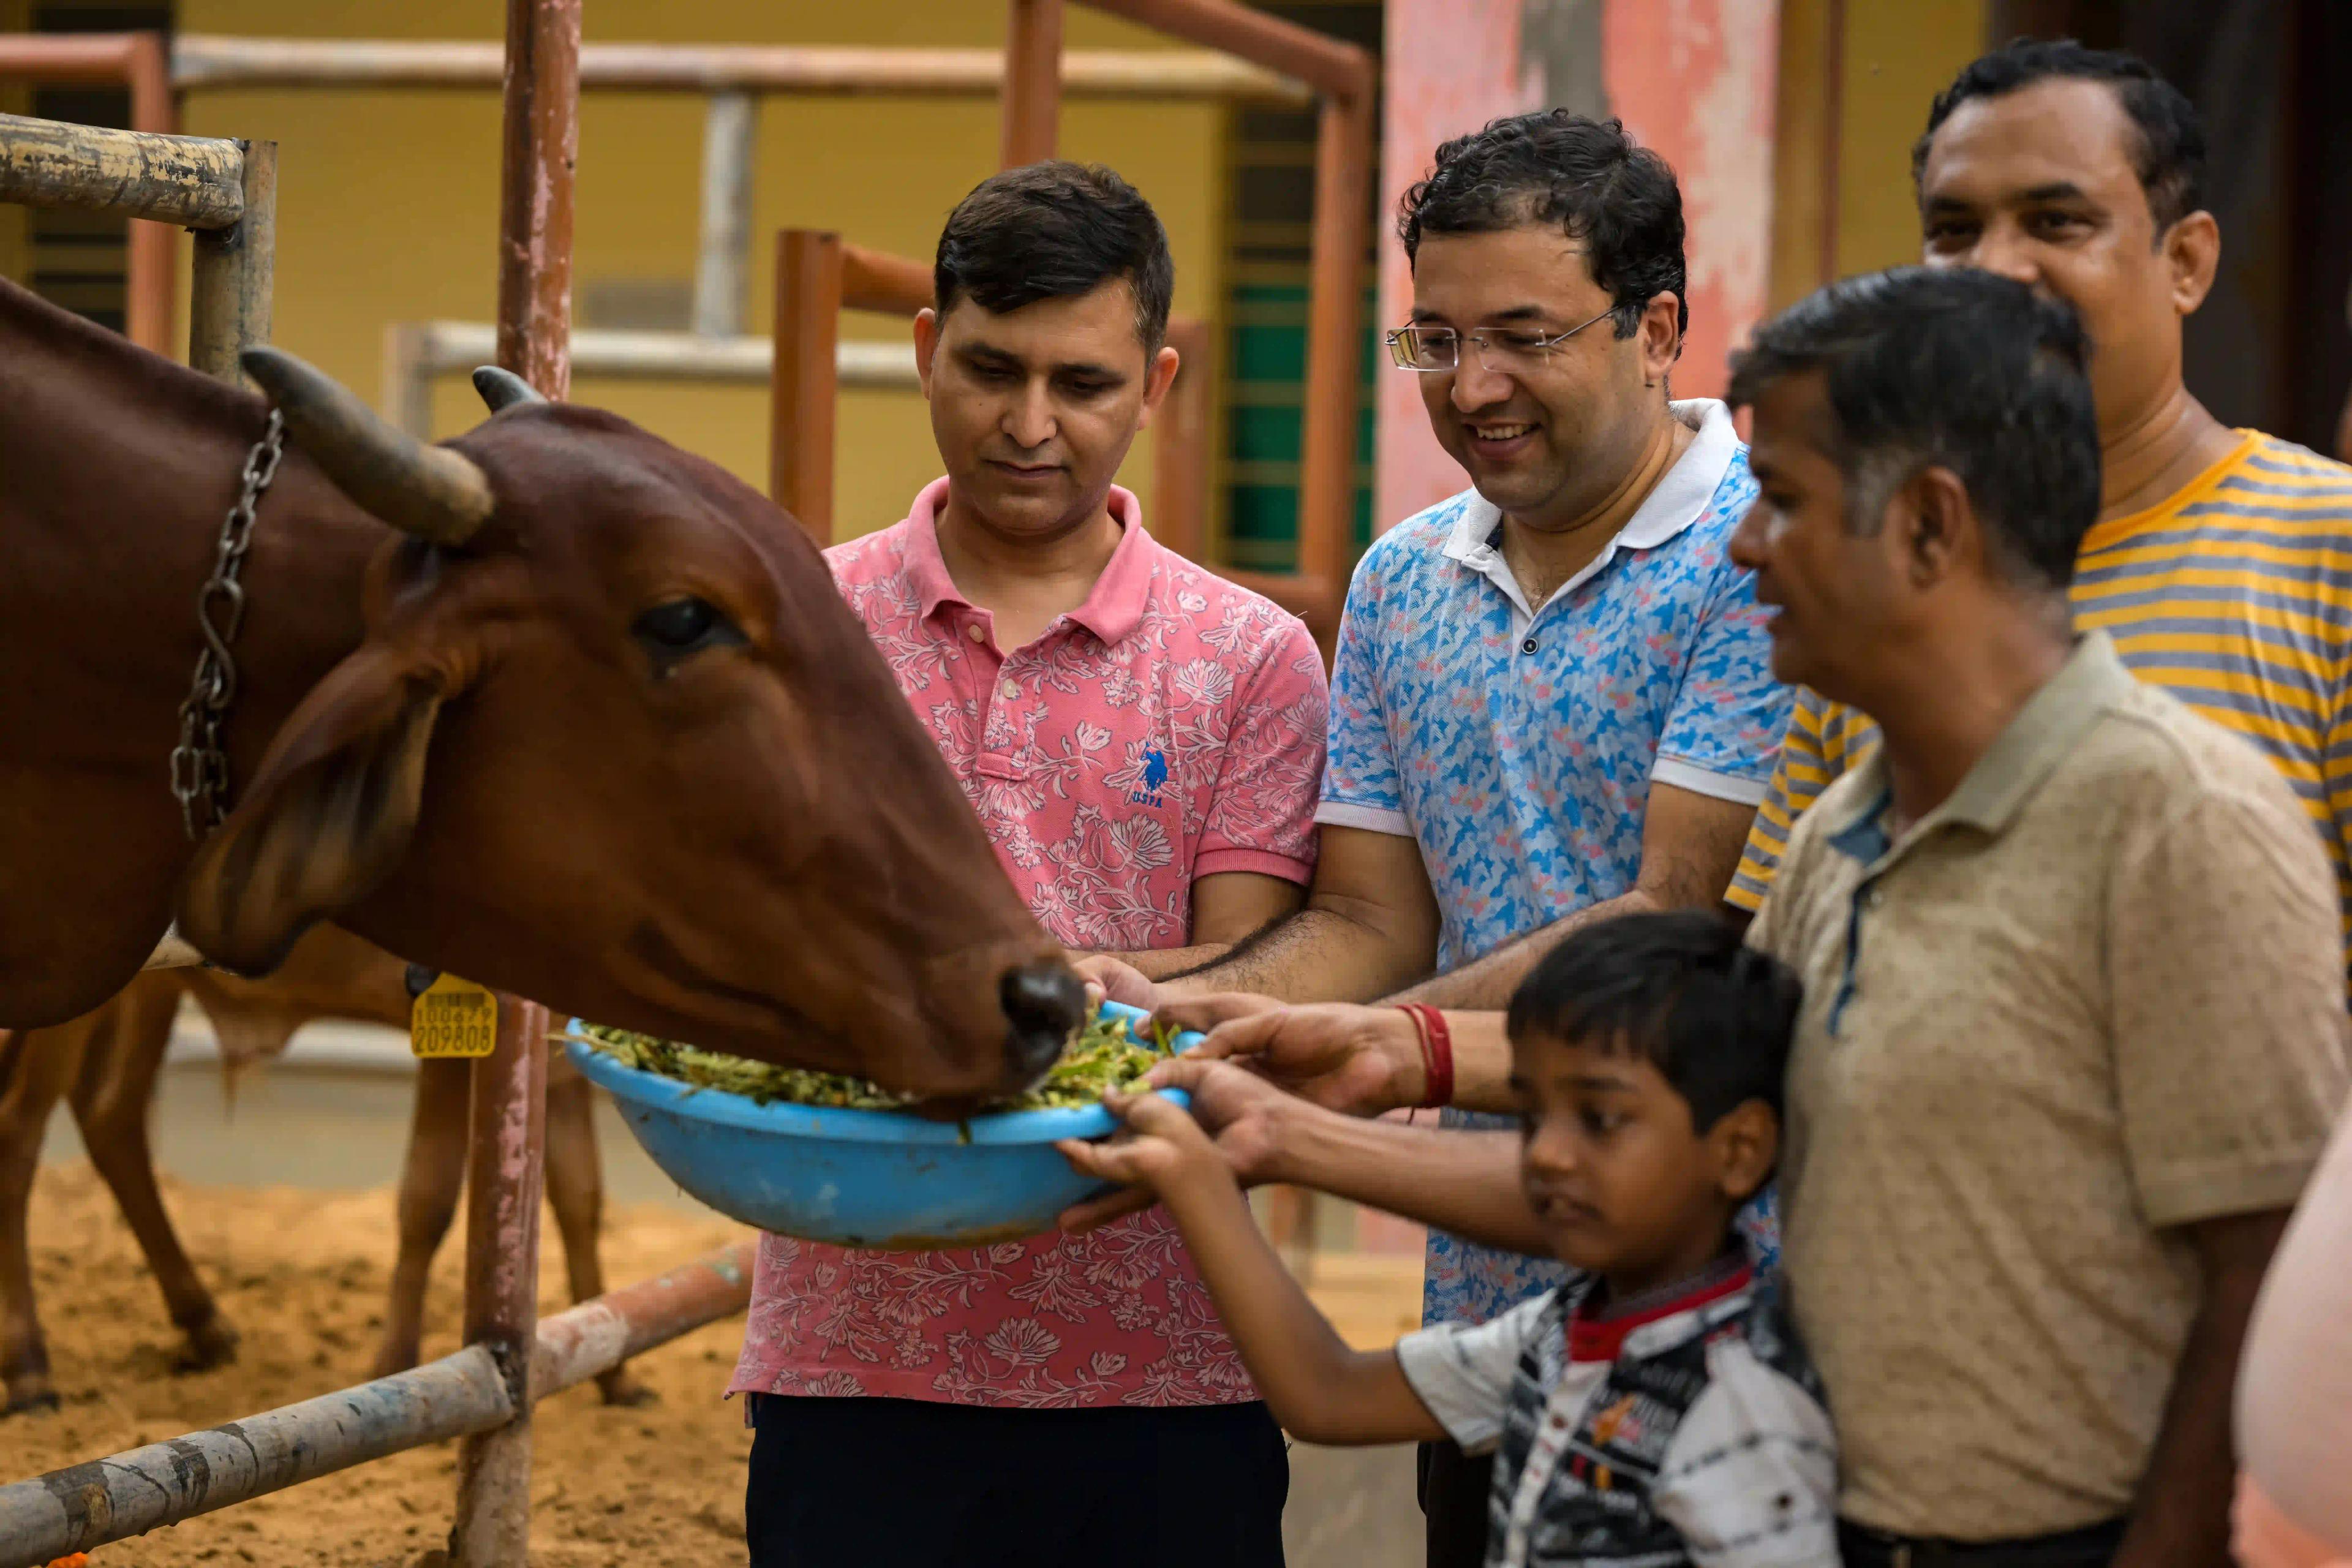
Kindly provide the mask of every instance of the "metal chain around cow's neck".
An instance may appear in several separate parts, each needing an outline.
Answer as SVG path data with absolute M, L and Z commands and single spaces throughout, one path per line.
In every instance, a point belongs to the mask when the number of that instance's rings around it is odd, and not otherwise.
M 198 593 L 197 622 L 205 645 L 199 655 L 189 695 L 180 707 L 180 739 L 171 757 L 172 792 L 180 805 L 190 839 L 200 839 L 226 816 L 229 782 L 229 759 L 220 744 L 220 726 L 236 694 L 237 674 L 231 647 L 241 624 L 246 596 L 239 576 L 260 499 L 272 481 L 283 453 L 283 415 L 273 407 L 264 434 L 245 458 L 240 495 L 226 515 L 217 543 L 213 573 Z

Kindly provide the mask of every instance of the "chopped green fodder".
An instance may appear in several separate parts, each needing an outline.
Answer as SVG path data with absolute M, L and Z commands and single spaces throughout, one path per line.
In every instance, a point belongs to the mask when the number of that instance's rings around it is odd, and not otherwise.
M 897 1110 L 908 1101 L 861 1078 L 781 1067 L 598 1025 L 583 1025 L 579 1033 L 599 1049 L 629 1067 L 678 1080 L 694 1087 L 740 1094 L 762 1104 L 779 1101 L 830 1108 Z M 1166 1031 L 1155 1027 L 1152 1038 L 1139 1037 L 1126 1019 L 1097 1016 L 1078 1031 L 1042 1083 L 1022 1096 L 990 1104 L 989 1111 L 1074 1108 L 1097 1104 L 1107 1090 L 1130 1089 L 1155 1062 L 1170 1053 Z

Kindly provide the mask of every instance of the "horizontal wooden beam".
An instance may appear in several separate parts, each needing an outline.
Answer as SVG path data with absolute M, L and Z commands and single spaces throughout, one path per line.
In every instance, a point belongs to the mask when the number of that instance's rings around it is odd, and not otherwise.
M 0 1488 L 0 1568 L 31 1568 L 407 1449 L 502 1426 L 515 1414 L 504 1380 L 489 1350 L 477 1345 L 412 1371 Z
M 688 332 L 586 329 L 570 336 L 573 377 L 609 377 L 622 380 L 766 386 L 772 374 L 774 342 L 769 336 L 708 337 Z M 385 329 L 382 410 L 405 431 L 429 441 L 432 430 L 432 381 L 495 362 L 495 328 L 492 323 L 439 321 L 394 324 Z M 912 342 L 845 340 L 836 343 L 836 384 L 847 390 L 911 392 L 920 386 Z
M 748 1306 L 754 1265 L 755 1243 L 746 1239 L 665 1273 L 611 1292 L 539 1322 L 530 1385 L 534 1401 L 594 1377 L 629 1359 L 703 1325 L 742 1312 Z
M 1193 44 L 1233 56 L 1309 85 L 1320 93 L 1345 98 L 1368 98 L 1373 89 L 1378 69 L 1370 51 L 1232 0 L 1079 0 L 1092 9 L 1111 14 Z
M 583 89 L 995 98 L 1005 81 L 1003 52 L 986 48 L 898 48 L 817 46 L 712 46 L 613 43 L 583 45 L 580 59 Z M 495 88 L 501 82 L 502 47 L 489 42 L 281 38 L 182 34 L 172 44 L 173 84 L 183 89 L 226 88 Z M 1229 100 L 1303 103 L 1312 98 L 1311 89 L 1274 70 L 1216 51 L 1147 50 L 1069 50 L 1063 63 L 1065 96 L 1148 100 Z
M 517 1414 L 507 1384 L 489 1348 L 476 1344 L 425 1366 L 203 1431 L 0 1487 L 0 1568 L 31 1568 L 398 1452 L 501 1426 Z M 533 1403 L 693 1330 L 744 1310 L 751 1288 L 754 1243 L 747 1240 L 537 1322 L 528 1386 Z
M 841 246 L 842 308 L 910 317 L 935 303 L 933 269 L 923 262 L 845 243 Z
M 205 230 L 231 228 L 244 215 L 244 155 L 232 141 L 115 130 L 0 114 L 0 200 L 34 206 L 116 213 Z
M 0 79 L 110 85 L 126 82 L 137 66 L 142 39 L 152 44 L 161 38 L 159 34 L 109 33 L 105 34 L 0 34 Z
M 667 331 L 585 329 L 572 333 L 573 374 L 635 379 L 765 384 L 772 372 L 773 342 L 765 336 L 706 337 L 698 334 Z M 415 334 L 417 362 L 428 374 L 440 374 L 491 363 L 495 328 L 484 322 L 429 321 L 393 329 Z M 917 390 L 919 386 L 912 342 L 855 341 L 839 343 L 835 368 L 843 385 L 861 389 Z

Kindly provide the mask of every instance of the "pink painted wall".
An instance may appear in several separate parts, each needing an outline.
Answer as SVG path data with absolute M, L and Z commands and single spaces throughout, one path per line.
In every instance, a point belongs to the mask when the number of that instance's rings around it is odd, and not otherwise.
M 1682 185 L 1688 233 L 1691 331 L 1674 384 L 1678 396 L 1719 395 L 1728 351 L 1763 312 L 1767 297 L 1779 0 L 1389 0 L 1386 16 L 1383 148 L 1381 184 L 1386 214 L 1427 167 L 1437 143 L 1499 116 L 1559 102 L 1585 112 L 1613 112 L 1675 168 Z M 1466 486 L 1467 479 L 1434 442 L 1412 375 L 1381 362 L 1377 399 L 1376 523 L 1383 528 Z M 1383 232 L 1380 262 L 1381 325 L 1393 327 L 1410 310 L 1411 278 L 1398 242 Z M 1587 57 L 1597 31 L 1601 58 L 1597 83 Z
M 1404 190 L 1426 174 L 1438 143 L 1523 107 L 1519 69 L 1521 0 L 1387 0 L 1384 22 L 1383 130 L 1381 169 L 1380 327 L 1384 331 L 1403 322 L 1411 308 L 1411 278 L 1402 247 L 1393 234 L 1393 216 Z M 1420 398 L 1415 374 L 1391 365 L 1383 347 L 1377 355 L 1374 527 L 1381 530 L 1467 486 L 1467 476 L 1437 445 Z
M 1603 75 L 1609 101 L 1638 140 L 1660 153 L 1677 172 L 1685 202 L 1691 323 L 1673 388 L 1679 396 L 1719 396 L 1727 379 L 1727 355 L 1765 310 L 1770 255 L 1770 205 L 1779 6 L 1776 0 L 1608 0 L 1604 18 Z

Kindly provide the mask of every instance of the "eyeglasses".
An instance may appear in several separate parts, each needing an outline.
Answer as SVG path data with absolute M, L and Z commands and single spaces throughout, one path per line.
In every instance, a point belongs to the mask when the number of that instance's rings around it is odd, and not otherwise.
M 1425 374 L 1450 372 L 1458 366 L 1461 343 L 1465 340 L 1475 347 L 1480 364 L 1488 370 L 1540 367 L 1559 344 L 1616 311 L 1612 307 L 1560 333 L 1491 329 L 1465 335 L 1445 328 L 1402 327 L 1387 334 L 1385 339 L 1395 366 Z

